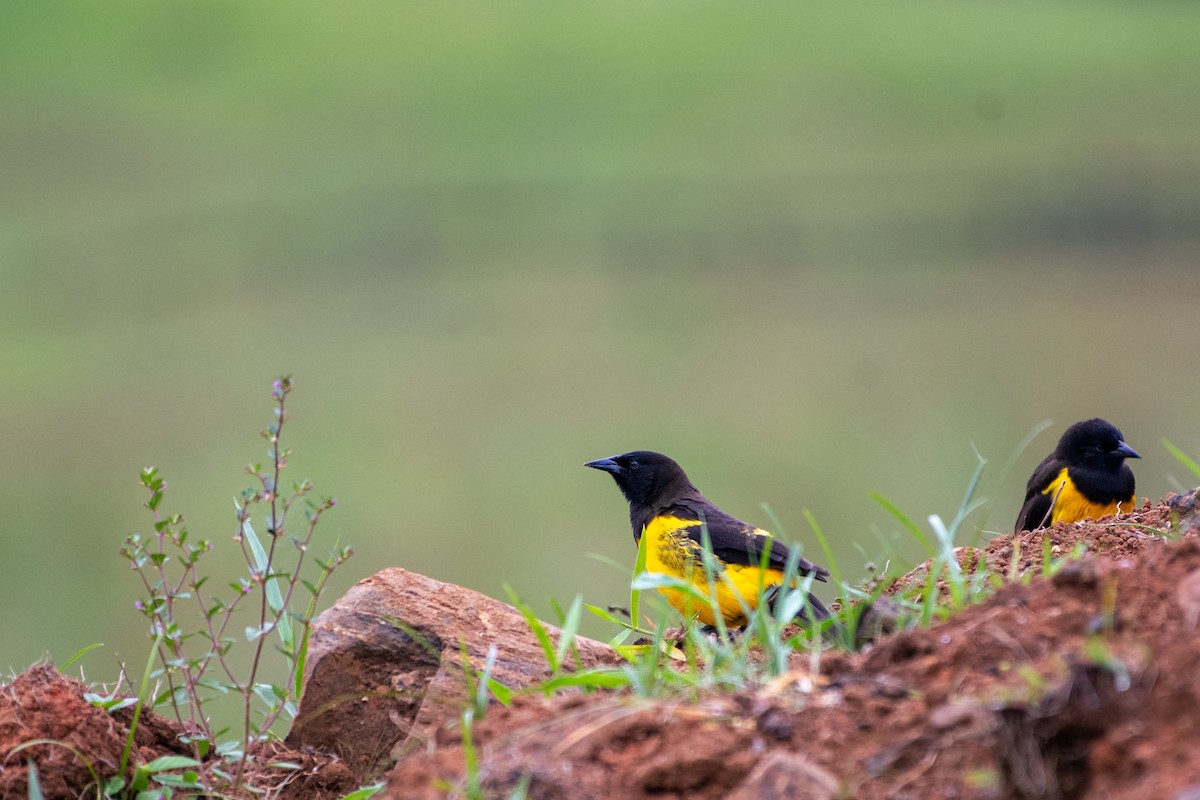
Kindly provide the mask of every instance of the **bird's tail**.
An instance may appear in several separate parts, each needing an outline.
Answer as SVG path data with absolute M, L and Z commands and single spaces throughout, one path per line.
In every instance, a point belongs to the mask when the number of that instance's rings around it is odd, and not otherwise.
M 805 617 L 812 622 L 818 622 L 824 619 L 830 618 L 832 614 L 828 608 L 813 594 L 808 593 L 806 606 L 801 610 L 800 615 Z
M 812 624 L 831 617 L 832 615 L 828 608 L 812 593 L 808 593 L 806 602 L 797 615 L 803 623 Z M 782 584 L 770 586 L 764 593 L 769 607 L 773 616 L 777 613 L 777 604 Z

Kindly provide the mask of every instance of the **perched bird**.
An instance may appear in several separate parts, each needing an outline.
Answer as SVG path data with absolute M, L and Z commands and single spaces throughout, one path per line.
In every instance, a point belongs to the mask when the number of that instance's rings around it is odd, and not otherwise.
M 707 595 L 709 587 L 701 555 L 704 527 L 707 531 L 718 573 L 714 576 L 716 600 L 723 621 L 732 628 L 748 624 L 742 602 L 753 611 L 764 598 L 769 604 L 782 581 L 790 549 L 763 530 L 737 519 L 707 500 L 675 461 L 662 454 L 648 451 L 636 451 L 584 464 L 611 474 L 630 506 L 630 517 L 634 539 L 638 543 L 647 535 L 646 570 L 686 579 Z M 679 589 L 659 588 L 671 604 L 687 617 L 697 616 L 701 622 L 712 627 L 717 622 L 711 607 L 699 604 Z M 801 557 L 798 562 L 798 574 L 825 581 L 830 572 Z M 814 621 L 829 616 L 828 610 L 810 593 L 805 614 Z M 766 569 L 761 568 L 766 550 Z
M 1126 443 L 1120 431 L 1107 421 L 1095 418 L 1074 424 L 1063 434 L 1054 451 L 1042 461 L 1029 480 L 1024 504 L 1017 518 L 1015 529 L 1017 533 L 1051 526 L 1059 522 L 1098 518 L 1115 513 L 1120 509 L 1129 510 L 1135 506 L 1135 477 L 1124 459 L 1141 457 Z

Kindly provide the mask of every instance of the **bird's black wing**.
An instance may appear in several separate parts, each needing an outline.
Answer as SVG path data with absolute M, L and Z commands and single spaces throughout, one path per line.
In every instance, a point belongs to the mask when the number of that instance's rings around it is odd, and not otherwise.
M 727 563 L 754 566 L 761 565 L 764 548 L 770 548 L 766 564 L 772 569 L 785 570 L 789 554 L 788 546 L 751 525 L 731 516 L 708 501 L 701 503 L 678 504 L 665 512 L 683 519 L 696 519 L 698 523 L 684 530 L 686 535 L 698 544 L 703 544 L 703 530 L 706 526 L 713 553 L 722 561 Z M 829 575 L 828 571 L 801 557 L 797 563 L 798 574 L 804 576 L 812 573 L 817 580 L 825 581 Z
M 1015 532 L 1037 529 L 1043 526 L 1049 519 L 1055 497 L 1055 492 L 1044 493 L 1066 465 L 1064 461 L 1052 454 L 1042 461 L 1029 480 L 1025 500 L 1017 519 Z

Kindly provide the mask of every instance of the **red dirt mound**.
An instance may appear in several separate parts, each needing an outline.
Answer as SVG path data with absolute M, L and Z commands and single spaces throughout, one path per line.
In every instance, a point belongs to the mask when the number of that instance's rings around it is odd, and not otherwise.
M 524 781 L 530 798 L 669 800 L 688 798 L 977 798 L 1200 798 L 1200 646 L 1200 540 L 1193 494 L 1116 518 L 998 539 L 980 551 L 963 551 L 961 561 L 1005 583 L 990 598 L 935 625 L 886 636 L 860 652 L 795 653 L 787 675 L 748 692 L 650 701 L 619 693 L 519 699 L 508 708 L 495 706 L 475 728 L 479 778 L 485 797 L 507 797 Z M 110 714 L 86 702 L 84 685 L 40 664 L 0 688 L 0 797 L 26 798 L 29 760 L 33 760 L 48 798 L 74 798 L 96 790 L 84 758 L 106 779 L 119 768 L 132 710 Z M 257 763 L 291 760 L 299 769 L 256 767 L 250 782 L 278 798 L 330 800 L 354 788 L 353 774 L 333 756 L 271 746 L 257 753 Z M 429 746 L 403 760 L 390 776 L 387 798 L 440 798 L 466 783 L 464 752 L 457 727 L 440 728 Z M 178 743 L 181 727 L 147 713 L 139 725 L 133 762 L 146 763 L 163 754 L 188 754 Z M 13 752 L 19 745 L 41 739 L 54 741 Z M 1064 558 L 1083 548 L 1081 560 Z M 920 584 L 911 578 L 897 589 Z
M 36 665 L 0 689 L 0 780 L 0 797 L 28 797 L 28 761 L 36 765 L 45 797 L 75 797 L 96 783 L 88 764 L 103 778 L 115 775 L 120 765 L 128 734 L 128 724 L 116 716 L 92 705 L 82 697 L 88 689 L 81 682 L 61 675 L 50 665 Z M 135 739 L 136 748 L 128 762 L 147 761 L 164 754 L 185 754 L 169 726 L 162 719 L 147 717 L 139 727 Z M 53 743 L 30 746 L 14 754 L 14 748 L 33 740 L 45 740 Z
M 603 693 L 574 698 L 528 699 L 492 711 L 475 729 L 480 778 L 487 796 L 505 797 L 523 779 L 529 782 L 529 797 L 643 799 L 751 797 L 964 798 L 1167 798 L 1200 796 L 1200 640 L 1194 632 L 1200 613 L 1200 537 L 1175 518 L 1190 511 L 1185 500 L 1094 523 L 1067 525 L 1021 536 L 1017 569 L 1010 569 L 1014 542 L 998 539 L 982 552 L 984 561 L 1012 580 L 986 601 L 933 626 L 888 637 L 861 653 L 824 654 L 814 675 L 809 655 L 795 654 L 792 674 L 756 691 L 689 702 L 640 699 Z M 389 784 L 391 798 L 443 798 L 445 784 L 464 786 L 464 757 L 455 731 L 445 730 L 433 750 L 400 763 Z M 1088 552 L 1082 559 L 1042 568 L 1043 536 L 1057 559 L 1084 542 Z M 1170 542 L 1147 528 L 1180 537 Z
M 96 797 L 96 783 L 117 775 L 133 717 L 133 709 L 129 707 L 110 713 L 91 704 L 84 697 L 89 687 L 58 672 L 52 665 L 38 664 L 0 688 L 0 798 L 28 798 L 29 762 L 35 766 L 44 797 L 55 800 L 59 798 Z M 250 786 L 270 787 L 272 798 L 318 800 L 340 797 L 357 786 L 349 770 L 333 757 L 315 753 L 298 753 L 275 743 L 259 749 L 246 781 Z M 127 760 L 125 779 L 130 780 L 134 767 L 167 755 L 192 755 L 179 739 L 185 728 L 151 713 L 142 712 L 135 736 L 135 748 Z M 284 760 L 299 767 L 282 771 L 266 765 Z M 240 797 L 262 797 L 262 792 L 244 791 Z M 45 744 L 22 745 L 43 739 Z

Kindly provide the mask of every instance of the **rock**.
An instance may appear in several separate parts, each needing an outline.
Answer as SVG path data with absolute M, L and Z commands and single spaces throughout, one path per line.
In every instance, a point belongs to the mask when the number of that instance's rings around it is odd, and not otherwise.
M 304 691 L 296 720 L 285 742 L 298 749 L 309 747 L 340 756 L 363 782 L 379 777 L 391 761 L 417 748 L 447 721 L 457 720 L 467 701 L 468 685 L 463 666 L 463 652 L 475 673 L 483 669 L 490 644 L 498 649 L 492 677 L 512 690 L 527 687 L 549 676 L 547 660 L 525 618 L 514 607 L 468 589 L 392 567 L 360 582 L 313 622 L 305 673 Z M 619 660 L 609 646 L 578 636 L 574 644 L 581 664 L 588 666 Z M 560 631 L 547 626 L 555 643 Z
M 1172 512 L 1178 516 L 1177 530 L 1182 534 L 1200 532 L 1200 511 L 1197 507 L 1200 503 L 1200 489 L 1194 489 L 1182 495 L 1171 494 L 1167 497 L 1166 501 Z
M 867 604 L 859 616 L 855 634 L 856 645 L 861 650 L 867 645 L 908 626 L 914 616 L 912 611 L 884 594 L 876 598 L 863 601 Z

